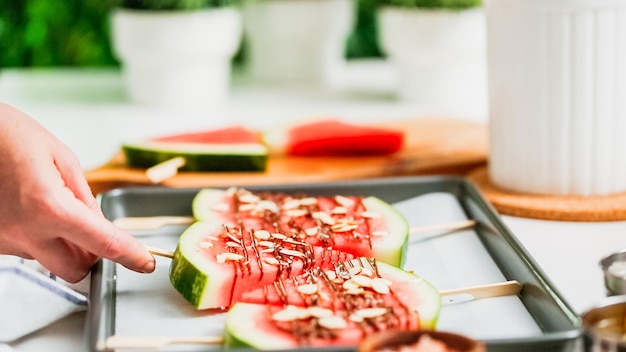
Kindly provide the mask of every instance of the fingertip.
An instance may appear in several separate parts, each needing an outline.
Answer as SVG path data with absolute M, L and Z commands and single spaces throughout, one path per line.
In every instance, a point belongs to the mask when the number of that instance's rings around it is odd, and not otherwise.
M 144 266 L 141 271 L 144 273 L 153 273 L 156 267 L 156 260 L 154 256 L 150 255 L 150 259 Z

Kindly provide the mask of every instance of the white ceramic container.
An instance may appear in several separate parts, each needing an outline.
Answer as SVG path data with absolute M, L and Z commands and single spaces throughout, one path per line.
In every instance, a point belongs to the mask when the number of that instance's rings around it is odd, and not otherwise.
M 488 41 L 490 132 L 489 176 L 493 183 L 503 188 L 525 193 L 586 196 L 608 194 L 626 191 L 626 0 L 485 0 L 488 28 Z
M 128 94 L 131 100 L 138 103 L 177 108 L 209 108 L 219 105 L 228 97 L 230 85 L 231 61 L 240 44 L 243 30 L 241 13 L 232 7 L 191 12 L 175 11 L 146 11 L 118 9 L 112 15 L 112 39 L 114 51 L 121 62 L 128 88 Z
M 380 30 L 380 42 L 383 50 L 397 70 L 398 76 L 397 94 L 400 99 L 418 102 L 427 106 L 443 107 L 458 106 L 457 111 L 468 111 L 485 110 L 487 105 L 486 40 L 484 11 L 480 8 L 458 11 L 422 9 L 412 9 L 385 5 L 378 10 Z
M 332 75 L 345 67 L 345 44 L 354 23 L 355 4 L 353 0 L 245 0 L 244 5 L 244 24 L 246 36 L 249 73 L 254 80 L 266 83 L 287 84 L 325 84 L 332 80 Z

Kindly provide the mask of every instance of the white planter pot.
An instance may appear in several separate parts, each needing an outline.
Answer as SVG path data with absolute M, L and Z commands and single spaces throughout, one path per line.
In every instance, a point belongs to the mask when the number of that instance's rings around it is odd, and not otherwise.
M 346 40 L 353 26 L 354 18 L 354 0 L 245 0 L 244 5 L 244 20 L 248 46 L 248 66 L 250 75 L 257 81 L 280 83 L 326 83 L 336 71 L 342 69 L 345 64 L 344 54 Z
M 410 9 L 386 6 L 378 10 L 380 44 L 390 62 L 396 66 L 398 73 L 398 81 L 397 94 L 401 99 L 419 102 L 429 106 L 455 106 L 462 110 L 482 111 L 487 107 L 486 39 L 484 14 L 481 8 L 459 11 Z
M 626 46 L 626 25 L 626 0 L 486 0 L 485 5 L 488 23 L 490 113 L 490 142 L 489 175 L 492 182 L 503 188 L 526 193 L 588 196 L 614 193 L 626 191 Z
M 112 40 L 115 54 L 121 62 L 127 84 L 129 97 L 133 102 L 170 107 L 199 108 L 209 108 L 221 104 L 228 96 L 230 85 L 231 61 L 239 46 L 242 35 L 242 23 L 240 11 L 230 8 L 188 12 L 159 12 L 119 9 L 112 13 Z

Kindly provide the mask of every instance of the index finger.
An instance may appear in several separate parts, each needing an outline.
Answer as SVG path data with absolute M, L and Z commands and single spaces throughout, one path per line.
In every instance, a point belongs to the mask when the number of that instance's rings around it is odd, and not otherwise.
M 67 220 L 66 239 L 80 247 L 100 257 L 112 260 L 132 270 L 144 273 L 148 273 L 154 271 L 155 267 L 155 259 L 142 244 L 127 232 L 117 227 L 99 213 L 95 212 L 84 204 L 75 198 L 71 197 L 67 210 L 71 216 L 66 217 Z

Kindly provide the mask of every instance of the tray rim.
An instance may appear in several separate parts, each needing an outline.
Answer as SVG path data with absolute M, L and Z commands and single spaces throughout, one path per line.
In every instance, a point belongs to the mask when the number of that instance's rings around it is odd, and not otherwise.
M 326 188 L 342 186 L 351 187 L 369 187 L 397 185 L 426 184 L 430 183 L 448 187 L 453 187 L 461 192 L 466 192 L 471 199 L 481 208 L 495 230 L 503 237 L 529 269 L 571 324 L 571 328 L 560 331 L 548 332 L 538 336 L 510 339 L 504 338 L 484 339 L 489 351 L 509 351 L 520 346 L 535 346 L 567 344 L 575 343 L 581 336 L 581 324 L 579 316 L 566 301 L 531 255 L 502 221 L 497 211 L 482 195 L 476 186 L 469 180 L 462 176 L 450 175 L 436 175 L 434 176 L 406 176 L 345 180 L 328 182 L 310 183 L 251 185 L 233 185 L 253 190 L 322 190 Z M 109 295 L 115 300 L 114 284 L 115 278 L 114 270 L 115 264 L 107 259 L 98 261 L 93 268 L 90 295 L 90 301 Z M 112 189 L 97 196 L 98 203 L 102 205 L 103 201 L 127 193 L 150 195 L 156 193 L 192 193 L 206 187 L 190 187 L 176 188 L 157 186 L 138 186 Z M 97 335 L 102 335 L 101 314 L 96 314 L 90 304 L 87 314 L 87 322 L 85 329 L 89 351 L 110 351 L 103 348 L 99 336 L 94 336 L 93 325 L 98 324 Z M 113 272 L 113 277 L 105 277 L 102 272 L 108 265 Z M 107 291 L 102 291 L 105 285 L 113 286 Z M 324 351 L 326 348 L 308 349 L 314 351 Z M 355 349 L 349 347 L 344 350 L 350 351 Z M 221 185 L 214 188 L 228 188 Z M 536 319 L 531 312 L 528 313 Z

